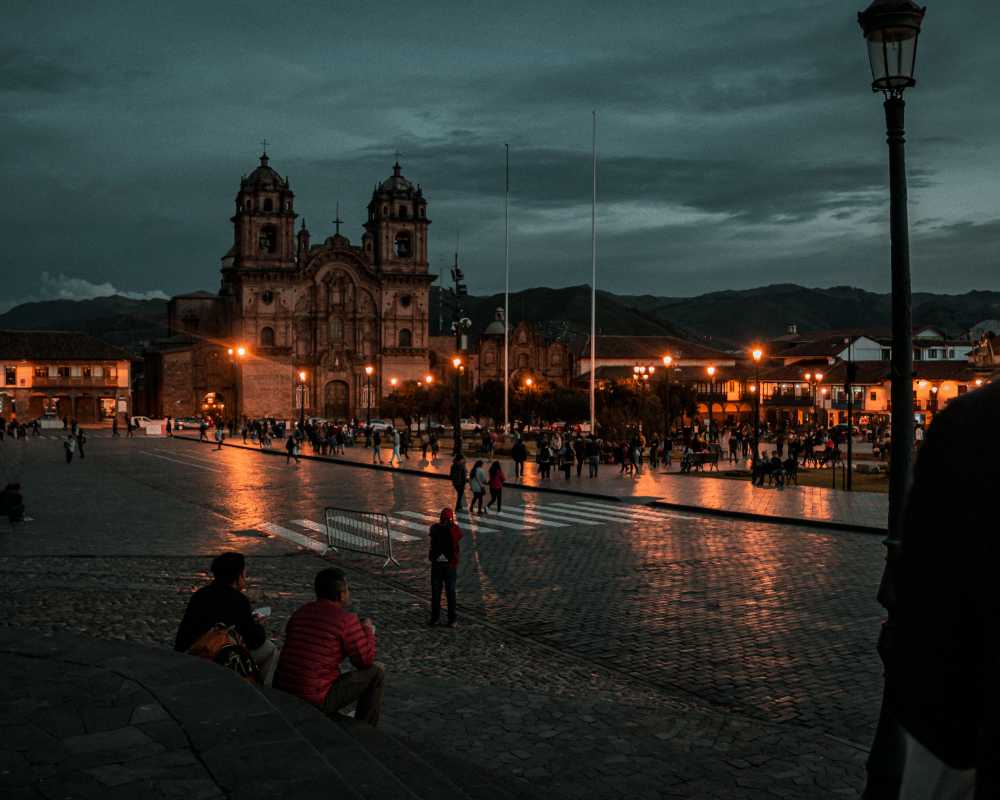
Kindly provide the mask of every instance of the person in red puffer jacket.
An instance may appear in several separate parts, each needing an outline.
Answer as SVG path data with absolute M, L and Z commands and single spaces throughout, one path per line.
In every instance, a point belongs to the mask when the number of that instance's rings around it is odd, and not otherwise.
M 360 620 L 356 614 L 346 611 L 350 601 L 350 589 L 344 572 L 336 567 L 319 571 L 315 579 L 316 600 L 305 605 L 294 612 L 287 625 L 285 643 L 282 649 L 273 684 L 275 688 L 291 693 L 316 706 L 331 717 L 356 700 L 355 718 L 377 726 L 381 715 L 384 685 L 384 666 L 376 661 L 376 641 L 374 624 L 367 618 Z M 341 673 L 340 666 L 346 657 L 356 669 Z

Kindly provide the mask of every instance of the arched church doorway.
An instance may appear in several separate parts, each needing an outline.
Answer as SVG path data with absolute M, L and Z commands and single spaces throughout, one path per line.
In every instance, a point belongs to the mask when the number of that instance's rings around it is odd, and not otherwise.
M 349 388 L 346 382 L 338 380 L 327 382 L 324 388 L 324 415 L 327 419 L 338 420 L 345 420 L 350 417 Z

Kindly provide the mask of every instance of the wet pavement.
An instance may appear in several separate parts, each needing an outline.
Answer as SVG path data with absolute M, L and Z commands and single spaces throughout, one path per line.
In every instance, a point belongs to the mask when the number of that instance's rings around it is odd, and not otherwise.
M 637 477 L 622 475 L 618 464 L 601 465 L 597 478 L 588 478 L 586 466 L 578 477 L 574 468 L 568 480 L 553 469 L 550 479 L 541 479 L 536 463 L 528 461 L 524 477 L 515 479 L 513 461 L 501 456 L 501 463 L 510 484 L 525 487 L 536 487 L 574 493 L 591 493 L 604 496 L 689 509 L 699 509 L 748 517 L 768 518 L 881 533 L 885 532 L 888 509 L 888 495 L 869 492 L 851 492 L 809 486 L 755 487 L 745 480 L 711 479 L 702 475 L 678 475 L 676 458 L 671 469 L 661 466 L 654 470 L 645 465 Z M 424 458 L 419 448 L 412 451 L 401 467 L 432 475 L 447 476 L 451 463 L 450 444 L 443 444 L 438 459 Z M 359 445 L 348 448 L 334 459 L 369 465 L 373 463 L 372 450 Z M 747 470 L 745 461 L 730 465 L 721 462 L 720 470 Z M 465 454 L 469 465 L 484 457 L 471 449 Z M 381 450 L 381 464 L 390 465 L 391 449 Z M 282 453 L 282 442 L 275 442 L 270 449 Z M 235 437 L 228 443 L 242 447 L 241 438 Z M 196 433 L 184 432 L 183 437 L 197 439 Z M 306 452 L 312 456 L 312 450 L 307 445 Z M 819 470 L 828 476 L 830 470 Z
M 441 721 L 418 681 L 436 681 L 462 699 L 463 740 L 496 761 L 495 726 L 506 705 L 516 711 L 504 734 L 521 742 L 501 748 L 512 774 L 534 771 L 555 788 L 568 782 L 566 754 L 586 724 L 597 750 L 623 740 L 604 774 L 609 782 L 623 769 L 680 789 L 651 796 L 698 796 L 697 782 L 740 789 L 734 796 L 755 796 L 754 780 L 767 773 L 793 796 L 815 797 L 820 784 L 856 797 L 880 699 L 880 667 L 874 646 L 882 613 L 874 598 L 884 557 L 879 537 L 628 505 L 533 491 L 505 490 L 505 516 L 466 520 L 459 588 L 461 627 L 453 631 L 426 628 L 426 546 L 421 527 L 454 499 L 446 481 L 306 460 L 297 466 L 272 455 L 164 439 L 93 439 L 85 461 L 66 465 L 57 441 L 29 441 L 3 451 L 5 471 L 22 479 L 31 522 L 0 536 L 0 568 L 7 591 L 0 601 L 1 624 L 153 643 L 169 643 L 188 593 L 203 582 L 209 557 L 232 547 L 249 555 L 253 600 L 275 607 L 271 629 L 278 637 L 289 613 L 309 597 L 312 574 L 325 563 L 320 553 L 304 550 L 289 532 L 323 547 L 324 508 L 331 506 L 386 512 L 393 525 L 399 570 L 381 571 L 381 560 L 344 551 L 326 556 L 352 570 L 359 610 L 379 619 L 380 651 L 393 673 L 386 716 L 423 741 Z M 674 741 L 685 741 L 654 765 L 648 743 Z M 566 723 L 543 726 L 540 721 L 556 715 Z

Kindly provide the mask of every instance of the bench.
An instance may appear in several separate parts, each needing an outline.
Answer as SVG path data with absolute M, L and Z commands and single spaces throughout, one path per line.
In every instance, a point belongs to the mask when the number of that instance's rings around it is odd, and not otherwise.
M 684 473 L 691 472 L 693 468 L 698 471 L 703 471 L 706 465 L 718 471 L 721 452 L 721 449 L 717 447 L 707 451 L 686 453 L 682 457 L 680 467 L 680 471 Z

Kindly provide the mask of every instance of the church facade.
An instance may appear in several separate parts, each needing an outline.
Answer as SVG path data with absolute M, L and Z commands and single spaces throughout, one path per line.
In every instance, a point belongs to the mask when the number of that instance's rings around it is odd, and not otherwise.
M 314 245 L 304 222 L 296 229 L 297 214 L 289 181 L 272 168 L 265 152 L 258 167 L 241 180 L 232 217 L 234 243 L 222 260 L 219 293 L 201 292 L 173 297 L 167 307 L 171 338 L 157 344 L 147 358 L 147 385 L 154 415 L 179 417 L 211 413 L 225 419 L 298 417 L 303 402 L 305 415 L 345 420 L 377 415 L 380 398 L 391 391 L 391 381 L 419 380 L 428 369 L 428 293 L 435 276 L 428 274 L 428 207 L 421 188 L 403 177 L 399 163 L 373 191 L 359 245 L 340 233 L 339 215 L 335 234 Z

